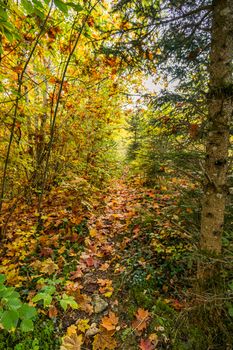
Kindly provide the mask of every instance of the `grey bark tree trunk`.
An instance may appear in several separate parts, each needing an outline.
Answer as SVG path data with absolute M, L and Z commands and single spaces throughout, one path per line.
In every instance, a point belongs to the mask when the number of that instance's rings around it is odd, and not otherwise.
M 207 138 L 205 168 L 205 182 L 202 206 L 201 227 L 200 249 L 213 254 L 220 254 L 222 249 L 222 239 L 226 201 L 228 191 L 227 184 L 228 160 L 230 133 L 230 123 L 232 119 L 233 111 L 233 86 L 232 82 L 233 64 L 233 0 L 213 0 L 213 9 L 212 32 L 209 74 L 208 114 L 209 129 Z M 203 276 L 203 264 L 199 269 L 199 274 Z

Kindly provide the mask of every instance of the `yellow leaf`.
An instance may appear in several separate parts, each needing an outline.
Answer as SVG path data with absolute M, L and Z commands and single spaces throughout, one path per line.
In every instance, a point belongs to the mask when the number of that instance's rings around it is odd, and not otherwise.
M 59 269 L 58 265 L 54 263 L 52 259 L 50 258 L 46 260 L 42 263 L 41 273 L 46 273 L 50 275 L 54 273 L 55 271 Z
M 70 326 L 67 328 L 67 335 L 70 336 L 73 334 L 76 334 L 77 328 L 74 324 Z
M 65 246 L 62 246 L 58 251 L 59 254 L 63 254 L 65 252 L 66 248 Z
M 60 350 L 81 350 L 81 346 L 83 342 L 82 339 L 83 338 L 82 335 L 78 335 L 75 333 L 76 334 L 66 335 L 62 340 L 62 344 L 60 348 Z
M 97 230 L 95 229 L 91 229 L 89 233 L 91 237 L 95 237 L 97 234 Z
M 95 335 L 93 343 L 93 350 L 113 350 L 115 349 L 117 345 L 116 340 L 112 338 L 111 333 L 107 332 L 102 332 L 104 333 L 99 333 L 96 335 Z
M 89 329 L 90 327 L 89 323 L 88 325 L 89 320 L 85 319 L 81 319 L 76 322 L 77 326 L 77 328 L 80 332 L 85 333 L 85 331 Z
M 109 291 L 103 294 L 105 297 L 110 298 L 112 296 L 113 292 L 113 290 L 111 291 Z

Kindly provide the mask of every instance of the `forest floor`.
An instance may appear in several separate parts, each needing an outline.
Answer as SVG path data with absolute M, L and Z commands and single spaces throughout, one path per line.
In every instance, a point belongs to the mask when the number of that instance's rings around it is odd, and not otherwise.
M 190 272 L 187 267 L 186 257 L 192 249 L 189 236 L 182 221 L 178 204 L 181 195 L 176 186 L 186 188 L 191 185 L 184 180 L 174 179 L 165 187 L 161 182 L 155 189 L 144 188 L 138 178 L 130 182 L 123 179 L 112 181 L 107 189 L 94 195 L 86 182 L 78 179 L 53 189 L 48 198 L 44 201 L 42 223 L 39 231 L 35 232 L 37 216 L 34 206 L 30 203 L 20 206 L 9 219 L 5 244 L 1 248 L 1 273 L 5 273 L 9 284 L 17 287 L 29 302 L 37 306 L 42 317 L 50 318 L 55 326 L 57 338 L 62 336 L 62 350 L 91 349 L 95 350 L 116 349 L 131 350 L 135 349 L 150 350 L 160 348 L 169 349 L 172 341 L 171 336 L 178 325 L 182 325 L 180 314 L 182 309 L 187 306 L 186 294 Z M 55 344 L 47 349 L 56 349 Z M 192 210 L 186 207 L 186 214 Z M 79 304 L 77 308 L 73 301 Z

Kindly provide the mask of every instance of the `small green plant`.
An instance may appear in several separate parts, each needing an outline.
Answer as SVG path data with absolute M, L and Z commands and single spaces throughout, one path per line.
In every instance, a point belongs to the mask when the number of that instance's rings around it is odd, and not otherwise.
M 0 323 L 3 328 L 8 331 L 14 331 L 18 326 L 22 332 L 28 332 L 33 330 L 33 322 L 36 317 L 37 313 L 36 309 L 28 304 L 21 301 L 19 293 L 15 289 L 14 287 L 8 287 L 4 285 L 5 281 L 5 275 L 0 274 Z
M 33 331 L 25 333 L 20 331 L 21 330 L 17 328 L 15 332 L 8 332 L 3 329 L 0 333 L 0 350 L 60 350 L 60 339 L 57 333 L 58 330 L 53 321 L 48 319 L 43 315 L 39 315 L 34 323 L 34 327 Z
M 62 281 L 59 279 L 55 280 L 45 279 L 47 280 L 42 279 L 37 282 L 43 283 L 46 282 L 46 285 L 43 286 L 37 294 L 33 297 L 32 301 L 36 303 L 39 302 L 43 302 L 43 307 L 45 308 L 49 307 L 52 303 L 52 301 L 59 302 L 60 305 L 64 311 L 66 311 L 69 305 L 72 309 L 77 309 L 78 305 L 75 300 L 73 296 L 70 296 L 65 293 L 64 292 L 62 296 L 60 296 L 56 289 L 55 285 L 60 283 Z
M 132 327 L 128 327 L 122 331 L 121 337 L 122 341 L 126 341 L 130 335 L 134 333 L 134 329 Z

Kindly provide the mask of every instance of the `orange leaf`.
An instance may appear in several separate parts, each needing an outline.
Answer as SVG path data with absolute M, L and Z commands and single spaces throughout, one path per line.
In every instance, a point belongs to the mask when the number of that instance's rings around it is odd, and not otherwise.
M 154 348 L 154 347 L 149 339 L 141 339 L 140 344 L 140 349 L 143 350 L 153 350 Z
M 49 309 L 49 317 L 52 318 L 56 317 L 58 312 L 57 308 L 55 306 L 51 306 Z
M 106 271 L 109 267 L 110 266 L 109 263 L 105 262 L 107 263 L 103 263 L 100 267 L 99 270 L 104 271 Z
M 76 290 L 74 295 L 75 299 L 75 300 L 78 304 L 81 310 L 89 314 L 89 315 L 93 313 L 93 307 L 91 303 L 91 298 L 85 294 L 81 294 L 80 290 L 78 288 L 77 292 Z
M 115 330 L 118 323 L 119 318 L 116 316 L 114 312 L 110 312 L 109 315 L 110 316 L 106 316 L 102 318 L 102 322 L 101 324 L 105 329 L 109 331 L 114 330 Z
M 147 324 L 149 319 L 149 313 L 148 311 L 141 308 L 140 307 L 137 311 L 136 316 L 135 314 L 136 319 L 137 320 L 133 321 L 132 325 L 134 329 L 140 332 L 141 331 L 147 328 Z

